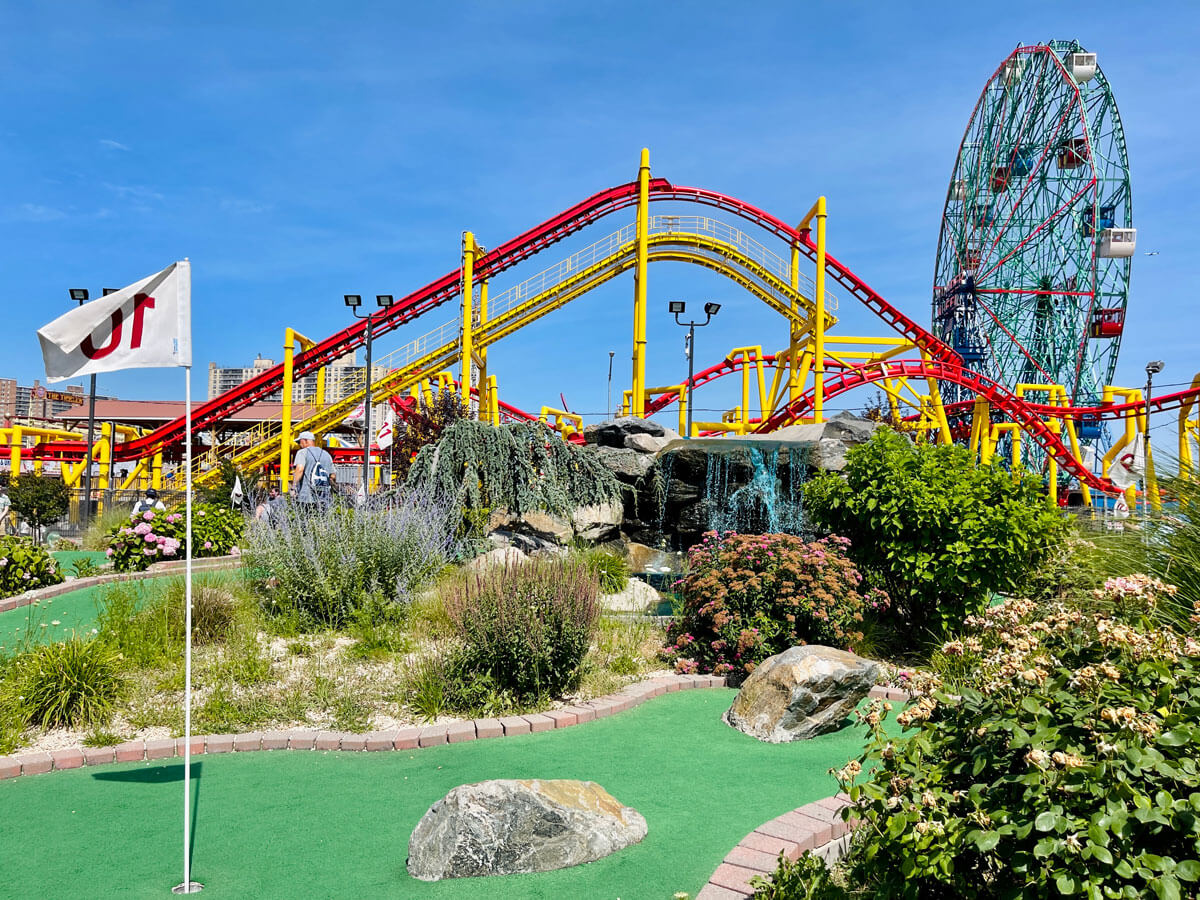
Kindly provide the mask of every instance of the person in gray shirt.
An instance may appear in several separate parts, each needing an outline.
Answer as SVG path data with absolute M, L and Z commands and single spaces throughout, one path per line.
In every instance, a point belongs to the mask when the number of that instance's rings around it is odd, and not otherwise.
M 333 487 L 337 482 L 332 458 L 328 451 L 317 445 L 315 435 L 309 431 L 304 431 L 297 437 L 301 448 L 295 455 L 292 480 L 295 501 L 314 506 L 328 507 L 330 501 Z

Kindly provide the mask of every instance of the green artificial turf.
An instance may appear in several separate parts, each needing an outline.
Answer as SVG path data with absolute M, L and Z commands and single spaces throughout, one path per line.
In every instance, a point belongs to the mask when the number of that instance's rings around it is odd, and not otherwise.
M 74 551 L 54 551 L 51 555 L 59 563 L 59 568 L 67 574 L 71 574 L 71 566 L 77 559 L 87 559 L 99 567 L 108 562 L 106 552 L 100 551 L 72 550 Z
M 0 655 L 7 655 L 29 644 L 66 640 L 75 635 L 86 636 L 95 628 L 101 601 L 108 590 L 118 584 L 138 592 L 144 597 L 150 597 L 171 579 L 182 579 L 180 572 L 146 579 L 108 583 L 74 591 L 11 610 L 0 614 Z M 240 573 L 229 570 L 217 570 L 194 574 L 194 579 L 216 579 L 231 578 Z
M 676 890 L 696 894 L 728 852 L 749 830 L 797 806 L 833 794 L 838 787 L 826 770 L 858 755 L 864 735 L 859 727 L 793 744 L 767 745 L 731 729 L 719 719 L 736 694 L 727 688 L 671 693 L 599 722 L 542 734 L 474 742 L 410 752 L 346 753 L 283 751 L 196 757 L 194 764 L 195 842 L 192 876 L 205 884 L 205 898 L 409 898 L 435 900 L 575 900 L 668 900 Z M 182 763 L 178 760 L 74 770 L 0 781 L 0 898 L 162 898 L 182 878 Z M 424 883 L 411 878 L 405 868 L 409 835 L 428 807 L 455 786 L 494 778 L 571 778 L 595 781 L 646 817 L 650 831 L 644 841 L 597 862 L 557 872 Z

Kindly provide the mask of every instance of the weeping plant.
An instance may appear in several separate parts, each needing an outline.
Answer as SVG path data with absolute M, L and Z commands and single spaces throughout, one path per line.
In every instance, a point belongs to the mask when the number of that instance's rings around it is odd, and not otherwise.
M 436 491 L 440 496 L 453 497 L 465 509 L 506 509 L 515 515 L 543 511 L 567 517 L 577 507 L 619 500 L 620 485 L 590 450 L 568 443 L 543 425 L 513 424 L 498 427 L 474 420 L 462 420 L 447 428 L 438 442 L 421 448 L 409 471 L 408 486 Z

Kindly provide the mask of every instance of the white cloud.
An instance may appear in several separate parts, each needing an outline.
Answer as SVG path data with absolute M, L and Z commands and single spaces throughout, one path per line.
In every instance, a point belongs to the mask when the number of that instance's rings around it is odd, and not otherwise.
M 103 147 L 110 149 L 119 150 L 129 152 L 131 148 L 117 141 L 110 139 L 100 139 L 99 144 Z
M 66 218 L 67 214 L 61 210 L 43 205 L 31 203 L 24 203 L 16 208 L 12 217 L 19 221 L 36 222 L 47 222 L 56 221 Z

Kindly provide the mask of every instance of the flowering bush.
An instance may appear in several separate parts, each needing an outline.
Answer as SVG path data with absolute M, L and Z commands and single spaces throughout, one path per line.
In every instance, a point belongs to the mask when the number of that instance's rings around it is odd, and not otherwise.
M 185 530 L 183 514 L 146 511 L 129 523 L 115 527 L 111 534 L 106 552 L 116 571 L 141 571 L 161 560 L 182 557 Z
M 143 571 L 155 562 L 183 558 L 186 553 L 186 532 L 185 509 L 179 506 L 166 513 L 152 510 L 142 513 L 127 524 L 121 524 L 111 529 L 107 553 L 116 571 Z M 193 508 L 193 558 L 201 558 L 228 555 L 236 550 L 245 528 L 245 520 L 241 513 L 220 504 L 196 504 Z
M 0 597 L 6 597 L 40 587 L 61 583 L 63 579 L 56 562 L 45 549 L 26 539 L 15 537 L 0 537 Z
M 942 654 L 968 662 L 962 682 L 951 694 L 932 679 L 914 685 L 916 699 L 895 718 L 907 733 L 896 739 L 882 728 L 892 707 L 876 701 L 861 716 L 871 730 L 868 751 L 837 773 L 864 825 L 848 862 L 851 882 L 867 887 L 866 896 L 902 898 L 968 896 L 1196 897 L 1200 876 L 1200 767 L 1200 642 L 1192 635 L 1154 626 L 1151 615 L 1175 590 L 1155 579 L 1135 576 L 1106 581 L 1096 611 L 1010 600 L 968 620 L 965 635 L 942 646 Z M 1191 624 L 1200 623 L 1200 603 Z
M 816 643 L 850 649 L 863 638 L 860 629 L 866 610 L 887 608 L 887 596 L 878 590 L 860 593 L 861 576 L 846 556 L 849 541 L 835 536 L 810 543 L 789 534 L 745 535 L 728 532 L 722 537 L 711 531 L 688 553 L 688 574 L 676 584 L 682 595 L 682 612 L 670 626 L 664 655 L 680 673 L 711 672 L 741 678 L 766 658 L 797 644 Z
M 1040 478 L 1015 476 L 997 465 L 977 466 L 965 447 L 918 445 L 888 429 L 879 429 L 869 442 L 849 450 L 843 475 L 827 473 L 806 483 L 805 508 L 812 521 L 826 531 L 852 539 L 851 556 L 870 583 L 886 590 L 893 603 L 892 614 L 910 638 L 927 633 L 940 635 L 960 627 L 965 616 L 986 606 L 989 593 L 1015 589 L 1065 534 L 1065 524 L 1042 495 Z
M 439 571 L 454 554 L 458 510 L 420 491 L 393 494 L 379 506 L 312 510 L 301 504 L 284 504 L 274 522 L 254 521 L 247 532 L 245 562 L 264 610 L 273 615 L 295 616 L 301 624 L 340 628 L 357 617 L 367 605 L 407 604 L 418 585 Z

